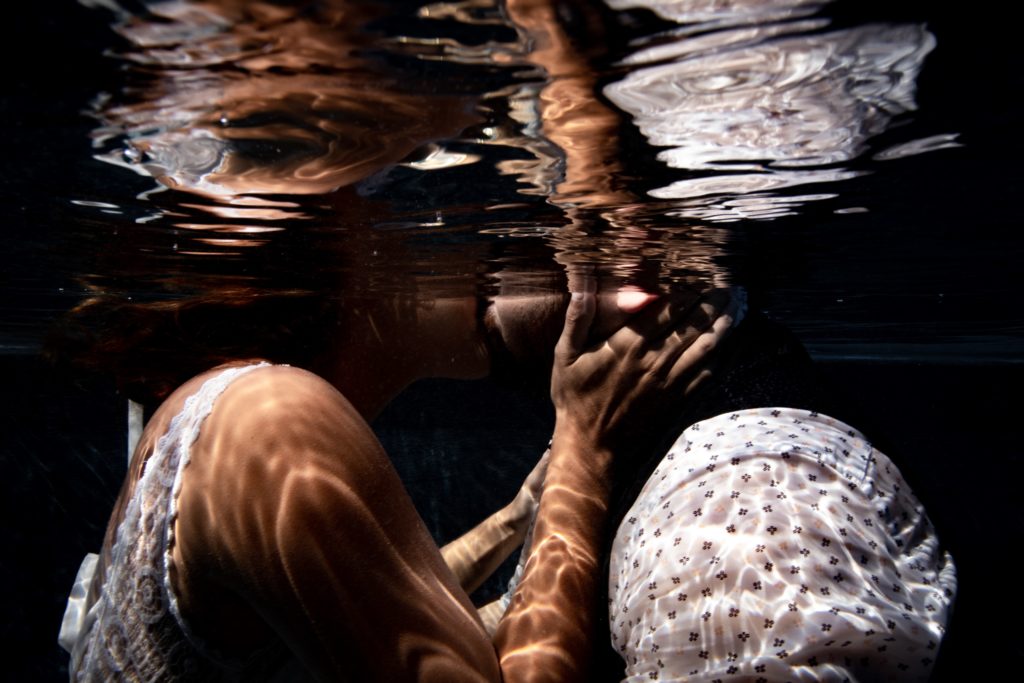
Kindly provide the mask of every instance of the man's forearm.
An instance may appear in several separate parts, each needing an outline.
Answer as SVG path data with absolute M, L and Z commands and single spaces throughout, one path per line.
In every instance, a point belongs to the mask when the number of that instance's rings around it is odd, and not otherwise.
M 600 556 L 607 513 L 607 501 L 610 488 L 610 454 L 595 453 L 573 438 L 556 436 L 531 547 L 523 578 L 497 631 L 495 641 L 506 681 L 564 681 L 585 680 L 594 638 L 600 577 Z

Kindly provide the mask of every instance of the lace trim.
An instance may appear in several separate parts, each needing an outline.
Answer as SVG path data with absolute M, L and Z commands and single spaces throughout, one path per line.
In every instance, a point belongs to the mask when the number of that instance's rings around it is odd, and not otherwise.
M 269 363 L 263 363 L 229 368 L 206 381 L 195 394 L 187 398 L 181 411 L 172 419 L 166 434 L 159 439 L 153 453 L 147 461 L 118 529 L 105 582 L 93 609 L 87 611 L 94 621 L 76 644 L 72 664 L 75 678 L 82 680 L 106 680 L 117 679 L 158 681 L 224 677 L 225 669 L 236 670 L 239 665 L 219 656 L 193 633 L 183 618 L 170 583 L 171 552 L 182 474 L 190 459 L 190 451 L 215 402 L 234 380 Z
M 177 596 L 171 587 L 170 572 L 173 565 L 174 529 L 178 511 L 177 503 L 180 492 L 183 472 L 191 460 L 191 447 L 198 438 L 201 426 L 212 411 L 214 403 L 234 380 L 261 367 L 268 367 L 270 363 L 262 362 L 254 365 L 231 368 L 206 381 L 197 393 L 187 398 L 183 409 L 172 421 L 168 430 L 158 442 L 156 449 L 159 453 L 170 445 L 176 446 L 178 453 L 178 461 L 171 489 L 165 524 L 164 568 L 162 582 L 169 599 L 169 609 L 182 631 L 192 644 L 203 654 L 218 661 L 226 660 L 193 632 L 181 615 Z

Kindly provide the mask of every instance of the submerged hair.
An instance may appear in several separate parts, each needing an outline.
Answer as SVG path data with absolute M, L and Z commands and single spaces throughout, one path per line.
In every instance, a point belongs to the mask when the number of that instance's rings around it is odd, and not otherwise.
M 302 291 L 271 292 L 241 288 L 171 300 L 138 302 L 121 295 L 98 295 L 85 300 L 56 324 L 48 340 L 44 354 L 61 369 L 79 373 L 112 376 L 119 390 L 131 399 L 149 405 L 159 402 L 189 378 L 209 368 L 234 360 L 254 358 L 308 367 L 323 348 L 337 323 L 336 302 L 325 296 Z

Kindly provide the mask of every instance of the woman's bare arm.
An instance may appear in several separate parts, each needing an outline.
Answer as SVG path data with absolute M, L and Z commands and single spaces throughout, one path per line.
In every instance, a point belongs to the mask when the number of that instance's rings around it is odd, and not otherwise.
M 470 593 L 480 586 L 515 549 L 522 545 L 530 525 L 535 516 L 549 459 L 549 450 L 545 453 L 527 477 L 513 501 L 458 538 L 442 547 L 441 552 L 446 563 L 458 579 L 464 591 Z
M 520 587 L 492 645 L 471 603 L 434 544 L 375 436 L 350 404 L 324 380 L 300 370 L 280 367 L 261 369 L 239 379 L 222 395 L 195 445 L 179 501 L 173 577 L 186 614 L 195 615 L 219 602 L 205 598 L 223 595 L 225 604 L 242 604 L 284 641 L 305 667 L 321 680 L 400 681 L 466 681 L 585 680 L 596 607 L 597 571 L 611 457 L 629 434 L 622 426 L 647 407 L 642 398 L 685 383 L 710 345 L 695 331 L 678 327 L 683 312 L 669 300 L 654 304 L 593 352 L 582 352 L 594 307 L 592 293 L 572 301 L 555 371 L 556 432 L 531 555 Z

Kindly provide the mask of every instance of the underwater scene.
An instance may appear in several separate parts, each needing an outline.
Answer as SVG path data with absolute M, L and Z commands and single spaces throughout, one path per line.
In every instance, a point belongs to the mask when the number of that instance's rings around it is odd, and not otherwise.
M 1024 455 L 1019 439 L 1019 384 L 1024 378 L 1024 309 L 1021 305 L 1020 117 L 1017 102 L 1024 66 L 1008 20 L 979 7 L 844 0 L 463 0 L 459 2 L 66 0 L 13 7 L 10 25 L 37 54 L 9 43 L 2 106 L 3 269 L 0 273 L 0 363 L 4 369 L 3 530 L 4 637 L 14 658 L 9 680 L 64 680 L 69 658 L 57 642 L 66 602 L 84 553 L 98 551 L 129 465 L 130 442 L 182 379 L 143 364 L 124 349 L 141 339 L 193 375 L 236 357 L 290 361 L 282 340 L 338 336 L 333 311 L 352 320 L 387 298 L 394 319 L 366 317 L 376 339 L 401 338 L 403 318 L 482 316 L 488 301 L 543 300 L 560 306 L 574 277 L 595 278 L 602 293 L 675 292 L 698 298 L 724 290 L 798 337 L 847 408 L 843 415 L 897 464 L 956 563 L 958 587 L 943 645 L 929 659 L 933 680 L 998 679 L 1024 660 L 1024 647 L 1004 613 L 1013 611 L 1014 548 L 1024 541 L 1024 519 L 1016 502 Z M 523 369 L 494 361 L 490 378 L 470 369 L 472 348 L 445 335 L 410 335 L 386 361 L 397 369 L 419 360 L 447 366 L 408 387 L 367 419 L 435 542 L 448 543 L 514 497 L 556 429 L 549 389 L 551 351 L 562 317 L 503 335 L 506 343 L 548 363 Z M 504 594 L 517 553 L 469 595 L 477 606 Z M 173 311 L 178 327 L 142 331 L 145 310 Z M 451 302 L 478 301 L 467 313 Z

